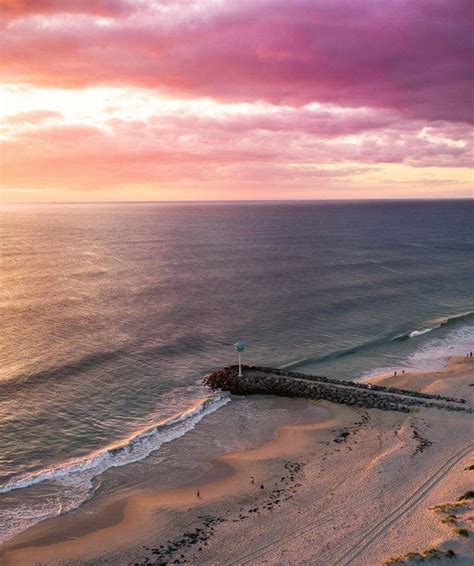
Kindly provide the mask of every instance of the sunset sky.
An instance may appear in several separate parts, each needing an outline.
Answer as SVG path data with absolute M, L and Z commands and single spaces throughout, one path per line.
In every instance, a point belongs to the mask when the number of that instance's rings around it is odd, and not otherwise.
M 248 199 L 298 199 L 472 197 L 472 42 L 473 2 L 465 0 L 0 0 L 2 86 L 0 95 L 1 131 L 1 176 L 4 202 Z

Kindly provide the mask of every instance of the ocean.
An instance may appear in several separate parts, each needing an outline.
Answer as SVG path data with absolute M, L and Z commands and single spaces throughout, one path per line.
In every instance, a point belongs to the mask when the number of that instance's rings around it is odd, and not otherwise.
M 206 471 L 203 456 L 257 442 L 269 433 L 275 409 L 270 399 L 258 402 L 210 392 L 201 385 L 201 378 L 213 369 L 237 362 L 232 343 L 242 339 L 246 344 L 243 363 L 282 367 L 339 378 L 362 379 L 375 373 L 405 368 L 440 369 L 449 354 L 465 354 L 474 349 L 473 251 L 474 245 L 474 201 L 382 201 L 378 202 L 174 203 L 3 205 L 1 213 L 0 456 L 0 540 L 4 540 L 44 519 L 70 511 L 94 498 L 147 485 L 160 469 L 160 487 Z

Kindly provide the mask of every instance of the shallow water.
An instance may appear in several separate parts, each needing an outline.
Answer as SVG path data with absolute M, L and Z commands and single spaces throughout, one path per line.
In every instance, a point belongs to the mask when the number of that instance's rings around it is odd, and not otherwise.
M 473 350 L 473 203 L 468 201 L 442 202 L 236 204 L 168 204 L 5 206 L 2 212 L 2 250 L 0 406 L 0 511 L 21 518 L 64 512 L 97 493 L 101 474 L 128 462 L 159 457 L 177 448 L 177 438 L 204 424 L 226 399 L 203 389 L 198 380 L 215 367 L 236 362 L 232 344 L 239 338 L 247 343 L 244 362 L 280 366 L 344 378 L 357 378 L 385 368 L 411 367 L 424 368 L 439 367 L 446 355 Z

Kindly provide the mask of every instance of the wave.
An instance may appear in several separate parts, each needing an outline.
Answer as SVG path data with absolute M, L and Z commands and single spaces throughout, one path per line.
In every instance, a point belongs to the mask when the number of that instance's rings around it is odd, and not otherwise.
M 467 311 L 460 313 L 445 317 L 436 318 L 421 324 L 418 328 L 397 336 L 387 335 L 371 340 L 343 349 L 336 350 L 322 355 L 305 357 L 288 363 L 279 367 L 279 369 L 289 370 L 307 365 L 320 363 L 337 360 L 344 357 L 356 354 L 362 351 L 366 351 L 391 342 L 405 341 L 430 332 L 447 325 L 450 325 L 474 316 L 474 311 Z
M 19 374 L 0 380 L 0 387 L 3 395 L 12 394 L 18 387 L 35 386 L 41 386 L 45 382 L 77 378 L 91 370 L 107 367 L 119 360 L 133 359 L 134 361 L 147 362 L 151 359 L 155 361 L 160 356 L 166 356 L 172 354 L 182 354 L 191 350 L 195 352 L 205 349 L 207 342 L 206 337 L 195 333 L 186 333 L 164 344 L 147 347 L 138 342 L 128 344 L 122 348 L 99 351 L 81 356 L 76 359 L 47 368 L 39 371 Z
M 223 395 L 208 397 L 198 401 L 185 412 L 145 428 L 115 444 L 81 457 L 77 458 L 33 472 L 24 473 L 13 477 L 0 486 L 0 494 L 28 487 L 46 481 L 61 481 L 69 484 L 76 481 L 83 483 L 103 473 L 109 468 L 121 466 L 142 460 L 165 444 L 170 442 L 182 436 L 194 428 L 203 418 L 230 402 L 230 397 Z
M 50 380 L 63 380 L 67 378 L 79 376 L 88 371 L 115 361 L 118 357 L 123 356 L 126 352 L 120 349 L 106 351 L 85 355 L 77 360 L 67 363 L 59 365 L 34 373 L 19 375 L 9 378 L 0 382 L 0 386 L 3 392 L 18 387 L 22 387 L 31 383 L 39 385 Z
M 429 328 L 425 328 L 420 330 L 416 330 L 409 333 L 409 337 L 411 338 L 428 333 L 435 329 L 437 327 L 433 327 Z
M 467 319 L 474 315 L 474 311 L 466 311 L 454 315 L 433 319 L 424 323 L 418 328 L 409 332 L 399 335 L 393 338 L 392 341 L 404 341 L 430 332 L 448 325 L 451 325 Z
M 311 356 L 297 360 L 281 366 L 278 368 L 281 369 L 290 370 L 294 368 L 315 363 L 319 363 L 336 360 L 343 357 L 355 354 L 361 351 L 376 347 L 387 342 L 386 337 L 368 341 L 349 348 L 337 350 L 320 356 Z
M 415 348 L 407 352 L 402 358 L 395 362 L 395 358 L 390 358 L 396 364 L 382 365 L 366 371 L 357 377 L 356 381 L 363 382 L 376 375 L 387 374 L 391 374 L 402 367 L 414 371 L 440 371 L 445 367 L 448 359 L 453 356 L 465 356 L 466 352 L 473 350 L 474 342 L 474 328 L 470 325 L 461 325 L 454 327 L 446 334 L 437 336 L 433 335 L 428 340 L 417 343 Z

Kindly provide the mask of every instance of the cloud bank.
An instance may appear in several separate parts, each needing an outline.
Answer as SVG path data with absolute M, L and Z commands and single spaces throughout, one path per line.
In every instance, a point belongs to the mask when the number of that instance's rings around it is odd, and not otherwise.
M 379 188 L 383 191 L 383 171 L 386 164 L 398 164 L 418 171 L 423 168 L 467 169 L 472 163 L 472 38 L 473 4 L 466 0 L 341 0 L 181 1 L 119 0 L 63 2 L 59 0 L 0 0 L 3 81 L 26 92 L 54 92 L 98 93 L 96 110 L 72 118 L 52 107 L 11 109 L 4 120 L 2 181 L 9 187 L 99 188 L 149 184 L 155 190 L 162 182 L 175 187 L 221 182 L 222 187 L 249 183 L 265 197 L 265 186 L 285 185 L 306 191 L 320 186 L 323 178 L 328 189 L 379 173 Z M 101 93 L 105 87 L 124 94 L 117 107 L 102 105 Z M 470 181 L 465 171 L 464 192 Z M 132 92 L 128 108 L 125 98 Z

